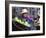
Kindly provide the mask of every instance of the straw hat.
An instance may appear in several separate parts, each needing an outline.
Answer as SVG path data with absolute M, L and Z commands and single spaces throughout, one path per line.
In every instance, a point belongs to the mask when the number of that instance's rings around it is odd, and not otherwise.
M 26 9 L 22 9 L 21 15 L 22 14 L 27 14 L 28 12 L 28 10 Z

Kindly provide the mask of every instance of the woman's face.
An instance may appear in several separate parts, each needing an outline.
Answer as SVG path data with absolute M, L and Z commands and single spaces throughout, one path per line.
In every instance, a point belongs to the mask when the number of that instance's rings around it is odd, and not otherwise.
M 29 15 L 27 14 L 23 14 L 24 17 L 27 17 Z

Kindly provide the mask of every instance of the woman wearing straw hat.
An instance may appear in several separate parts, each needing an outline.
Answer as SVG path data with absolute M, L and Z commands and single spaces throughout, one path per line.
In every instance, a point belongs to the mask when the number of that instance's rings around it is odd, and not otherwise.
M 33 25 L 33 17 L 29 15 L 29 13 L 27 9 L 22 9 L 21 13 L 19 18 L 21 18 L 25 21 L 26 21 L 31 25 L 27 25 L 27 28 L 28 26 L 30 30 L 36 30 L 36 29 Z

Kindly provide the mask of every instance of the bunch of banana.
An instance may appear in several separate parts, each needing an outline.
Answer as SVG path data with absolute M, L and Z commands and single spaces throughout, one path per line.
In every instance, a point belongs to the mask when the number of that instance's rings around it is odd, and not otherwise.
M 22 20 L 17 17 L 15 17 L 14 20 L 15 21 L 19 23 L 28 27 L 32 26 L 26 21 Z

